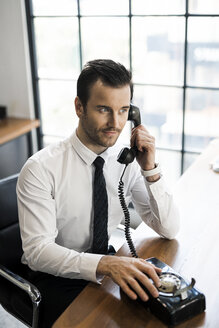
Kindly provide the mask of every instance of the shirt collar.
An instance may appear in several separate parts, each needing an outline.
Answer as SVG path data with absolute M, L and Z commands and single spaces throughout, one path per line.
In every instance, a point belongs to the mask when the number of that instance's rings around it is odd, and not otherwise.
M 119 147 L 114 146 L 107 148 L 104 152 L 99 155 L 98 155 L 85 146 L 80 140 L 77 136 L 75 131 L 71 137 L 70 139 L 73 147 L 77 153 L 80 158 L 88 165 L 90 165 L 93 163 L 97 156 L 101 156 L 104 160 L 106 164 L 108 160 L 111 155 L 115 154 L 115 152 L 118 152 L 117 148 Z

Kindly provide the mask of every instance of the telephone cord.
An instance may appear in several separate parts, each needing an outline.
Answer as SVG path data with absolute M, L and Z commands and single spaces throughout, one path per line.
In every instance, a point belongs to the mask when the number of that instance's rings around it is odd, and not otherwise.
M 125 200 L 124 193 L 124 184 L 122 180 L 124 174 L 128 164 L 127 164 L 124 169 L 121 177 L 119 182 L 118 191 L 120 203 L 124 214 L 125 220 L 125 234 L 126 240 L 128 244 L 130 251 L 133 257 L 138 258 L 138 256 L 134 245 L 131 237 L 130 228 L 130 214 Z

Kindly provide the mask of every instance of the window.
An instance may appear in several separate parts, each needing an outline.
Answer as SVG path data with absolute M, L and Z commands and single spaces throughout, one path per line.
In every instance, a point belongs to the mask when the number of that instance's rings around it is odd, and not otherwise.
M 134 91 L 134 103 L 141 108 L 142 121 L 156 138 L 158 151 L 158 159 L 168 180 L 173 184 L 184 170 L 192 163 L 202 149 L 214 138 L 219 136 L 219 34 L 214 32 L 219 30 L 219 5 L 217 0 L 156 0 L 152 1 L 138 0 L 30 0 L 26 1 L 30 40 L 32 45 L 32 56 L 34 76 L 34 87 L 38 105 L 38 112 L 42 119 L 42 138 L 45 145 L 53 141 L 70 135 L 77 125 L 77 118 L 74 112 L 74 99 L 76 92 L 76 81 L 84 63 L 91 59 L 102 58 L 109 58 L 120 62 L 133 71 Z M 122 137 L 127 141 L 128 126 Z

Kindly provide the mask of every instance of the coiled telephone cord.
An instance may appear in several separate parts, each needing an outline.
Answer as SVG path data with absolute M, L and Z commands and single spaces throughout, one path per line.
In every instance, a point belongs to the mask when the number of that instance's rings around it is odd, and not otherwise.
M 128 244 L 130 251 L 133 257 L 138 258 L 138 256 L 134 245 L 131 237 L 130 228 L 130 214 L 125 200 L 124 193 L 124 184 L 122 180 L 124 174 L 127 167 L 127 165 L 126 165 L 122 174 L 120 178 L 118 189 L 118 193 L 121 206 L 124 214 L 125 220 L 125 234 L 126 240 Z

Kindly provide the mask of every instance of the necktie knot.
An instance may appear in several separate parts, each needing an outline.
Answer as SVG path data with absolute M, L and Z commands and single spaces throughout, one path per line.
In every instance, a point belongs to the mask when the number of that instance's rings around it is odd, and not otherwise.
M 99 156 L 94 160 L 94 162 L 93 163 L 96 168 L 98 169 L 102 169 L 105 162 L 103 158 Z

